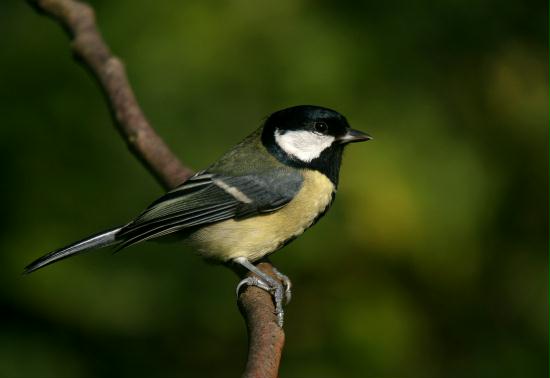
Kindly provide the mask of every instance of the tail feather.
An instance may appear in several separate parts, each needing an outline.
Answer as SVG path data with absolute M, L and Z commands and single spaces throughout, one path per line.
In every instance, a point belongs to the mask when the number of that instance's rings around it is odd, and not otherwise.
M 113 245 L 119 242 L 116 238 L 116 234 L 122 228 L 117 228 L 99 233 L 77 242 L 68 246 L 49 253 L 41 257 L 30 264 L 25 268 L 24 273 L 28 274 L 47 265 L 77 254 L 89 251 L 89 250 L 101 248 Z

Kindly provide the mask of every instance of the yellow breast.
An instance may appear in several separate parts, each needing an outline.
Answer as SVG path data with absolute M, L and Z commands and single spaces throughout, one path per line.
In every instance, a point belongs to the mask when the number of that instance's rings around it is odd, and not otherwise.
M 275 212 L 240 220 L 227 220 L 202 228 L 189 236 L 188 241 L 204 258 L 226 261 L 239 257 L 244 257 L 253 262 L 278 249 L 287 241 L 303 233 L 313 222 L 317 216 L 325 210 L 331 201 L 335 188 L 331 181 L 324 175 L 316 171 L 302 171 L 304 178 L 303 185 L 294 199 L 281 209 Z

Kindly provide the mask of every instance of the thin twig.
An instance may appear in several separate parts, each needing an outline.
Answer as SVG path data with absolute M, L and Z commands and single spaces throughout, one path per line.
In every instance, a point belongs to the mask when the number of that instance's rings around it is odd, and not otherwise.
M 165 189 L 170 189 L 182 183 L 192 174 L 192 170 L 184 166 L 155 131 L 147 120 L 137 102 L 121 61 L 113 55 L 101 35 L 96 25 L 94 11 L 87 3 L 71 0 L 27 0 L 34 8 L 57 21 L 69 33 L 73 53 L 77 60 L 89 71 L 99 84 L 106 98 L 118 131 L 133 153 Z M 269 293 L 254 287 L 248 287 L 239 295 L 239 305 L 247 326 L 249 338 L 249 350 L 247 363 L 243 378 L 277 378 L 280 360 L 284 343 L 284 332 L 277 324 L 272 298 Z M 271 265 L 266 262 L 259 264 L 261 269 L 272 274 Z
M 137 102 L 132 89 L 128 81 L 124 66 L 120 59 L 112 55 L 111 51 L 104 41 L 96 25 L 94 10 L 88 4 L 71 0 L 31 0 L 30 3 L 41 12 L 58 21 L 71 37 L 71 45 L 74 56 L 89 71 L 98 82 L 105 96 L 118 130 L 132 152 L 165 189 L 172 188 L 180 184 L 192 174 L 191 170 L 183 165 L 150 125 Z

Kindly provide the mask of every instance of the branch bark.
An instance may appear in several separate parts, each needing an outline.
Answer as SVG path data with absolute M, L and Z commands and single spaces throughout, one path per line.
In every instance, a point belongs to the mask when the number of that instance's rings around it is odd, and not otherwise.
M 192 170 L 183 165 L 149 123 L 138 104 L 133 91 L 128 81 L 124 66 L 120 59 L 113 55 L 99 32 L 95 20 L 95 13 L 92 7 L 85 3 L 73 0 L 27 0 L 36 10 L 54 19 L 65 29 L 71 39 L 71 46 L 74 56 L 92 75 L 97 81 L 106 99 L 117 129 L 133 154 L 157 180 L 166 189 L 174 188 L 192 175 Z M 273 302 L 270 294 L 256 287 L 248 287 L 239 295 L 238 304 L 247 326 L 249 341 L 248 359 L 243 377 L 250 378 L 277 378 L 280 360 L 284 343 L 284 332 L 277 324 Z M 271 263 L 262 261 L 258 266 L 263 270 L 273 275 Z
M 282 328 L 278 325 L 273 301 L 270 294 L 260 288 L 251 286 L 242 291 L 239 297 L 238 304 L 247 326 L 249 347 L 248 357 L 243 377 L 250 378 L 274 378 L 278 376 L 278 371 L 285 340 L 285 335 Z M 269 262 L 265 261 L 257 264 L 257 267 L 274 277 L 272 266 Z

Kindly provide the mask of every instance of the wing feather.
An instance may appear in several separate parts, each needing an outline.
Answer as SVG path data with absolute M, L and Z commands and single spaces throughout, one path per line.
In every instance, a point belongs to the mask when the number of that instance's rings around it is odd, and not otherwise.
M 118 250 L 142 241 L 155 238 L 186 229 L 213 223 L 233 218 L 241 218 L 277 210 L 287 204 L 294 196 L 300 188 L 303 178 L 299 173 L 290 174 L 286 171 L 274 176 L 272 175 L 221 176 L 207 172 L 202 172 L 194 176 L 179 187 L 167 193 L 149 206 L 143 213 L 117 233 L 117 239 L 121 241 Z

